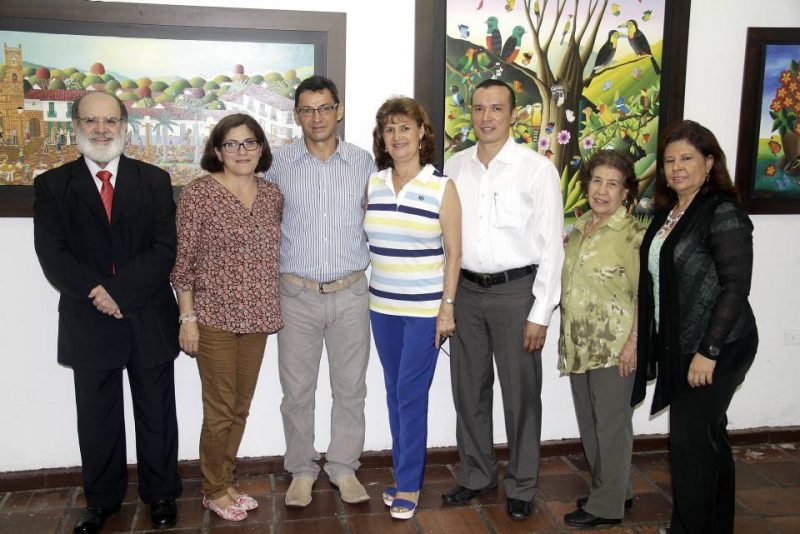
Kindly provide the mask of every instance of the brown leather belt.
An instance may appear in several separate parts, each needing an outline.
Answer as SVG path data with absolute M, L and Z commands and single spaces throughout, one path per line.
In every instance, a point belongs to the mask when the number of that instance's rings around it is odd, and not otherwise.
M 461 273 L 464 278 L 481 286 L 487 288 L 500 284 L 516 280 L 533 273 L 537 270 L 535 265 L 531 265 L 523 267 L 512 269 L 506 271 L 495 273 L 478 273 L 465 269 L 461 269 Z
M 334 293 L 350 286 L 357 281 L 364 275 L 364 271 L 356 271 L 343 278 L 327 282 L 320 282 L 303 278 L 290 273 L 284 273 L 280 275 L 289 283 L 311 290 L 317 291 L 321 294 L 325 294 Z

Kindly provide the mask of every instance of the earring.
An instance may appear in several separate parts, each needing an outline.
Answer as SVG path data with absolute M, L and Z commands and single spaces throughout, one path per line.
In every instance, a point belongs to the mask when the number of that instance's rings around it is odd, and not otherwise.
M 709 181 L 710 173 L 707 173 L 705 180 L 706 183 L 710 182 Z

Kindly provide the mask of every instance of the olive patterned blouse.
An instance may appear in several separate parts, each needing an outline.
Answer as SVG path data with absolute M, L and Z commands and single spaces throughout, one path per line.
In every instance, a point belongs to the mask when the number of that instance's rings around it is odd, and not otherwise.
M 591 211 L 581 216 L 576 222 L 566 245 L 565 259 L 562 271 L 561 319 L 558 368 L 561 374 L 579 373 L 618 365 L 620 352 L 631 331 L 637 298 L 639 270 L 639 251 L 644 231 L 636 220 L 627 214 L 625 206 L 621 206 L 587 237 L 585 230 L 592 217 Z

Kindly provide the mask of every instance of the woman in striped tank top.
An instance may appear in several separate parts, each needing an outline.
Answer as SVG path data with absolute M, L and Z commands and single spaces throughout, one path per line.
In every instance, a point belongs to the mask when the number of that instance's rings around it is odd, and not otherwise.
M 413 517 L 423 479 L 426 451 L 428 394 L 434 374 L 440 343 L 455 331 L 453 308 L 461 260 L 461 207 L 454 184 L 431 165 L 433 157 L 433 129 L 427 113 L 412 98 L 396 97 L 388 100 L 378 109 L 373 137 L 373 150 L 379 170 L 369 181 L 365 228 L 369 241 L 372 271 L 370 282 L 370 314 L 374 340 L 383 366 L 392 439 L 395 485 L 384 490 L 383 498 L 394 518 L 407 519 Z

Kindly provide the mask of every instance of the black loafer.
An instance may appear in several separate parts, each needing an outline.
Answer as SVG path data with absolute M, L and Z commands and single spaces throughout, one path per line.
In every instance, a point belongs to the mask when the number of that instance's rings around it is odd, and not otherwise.
M 99 533 L 108 517 L 119 510 L 119 506 L 113 508 L 91 507 L 85 508 L 82 513 L 73 530 L 73 534 L 95 534 Z
M 496 485 L 476 490 L 475 490 L 458 485 L 456 487 L 446 493 L 442 494 L 442 500 L 448 504 L 462 504 L 468 502 L 478 495 L 482 493 L 488 492 L 496 489 Z
M 512 520 L 525 520 L 531 515 L 533 506 L 532 507 L 532 502 L 511 498 L 507 498 L 507 513 Z
M 150 504 L 150 515 L 153 527 L 157 529 L 163 529 L 172 527 L 176 524 L 177 514 L 176 504 L 174 500 L 165 500 L 156 500 Z
M 583 508 L 588 500 L 588 497 L 581 497 L 576 500 L 576 504 L 578 508 L 583 509 Z M 624 505 L 625 509 L 631 509 L 633 505 L 633 498 L 624 500 Z
M 565 524 L 575 527 L 586 528 L 604 525 L 612 525 L 621 523 L 622 519 L 609 519 L 595 516 L 579 508 L 579 509 L 565 515 L 564 520 Z

